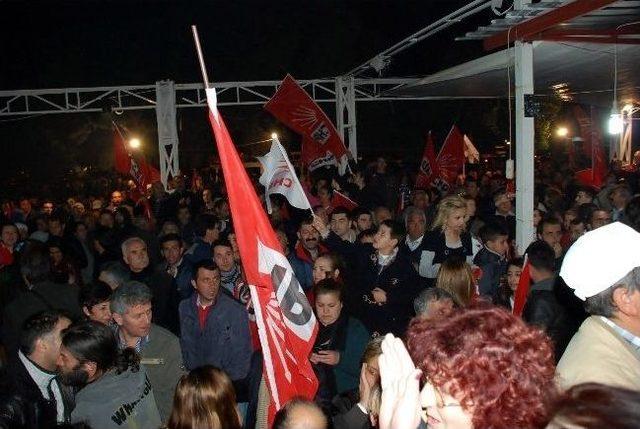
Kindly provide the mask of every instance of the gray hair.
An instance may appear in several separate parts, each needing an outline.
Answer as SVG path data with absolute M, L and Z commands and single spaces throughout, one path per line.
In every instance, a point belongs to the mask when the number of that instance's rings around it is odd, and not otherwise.
M 612 286 L 596 295 L 587 298 L 585 302 L 585 310 L 592 315 L 598 315 L 606 317 L 612 317 L 617 310 L 613 297 L 615 290 L 623 288 L 630 292 L 640 290 L 640 267 L 636 267 L 626 274 L 623 278 L 616 282 Z
M 417 316 L 426 315 L 428 310 L 427 311 L 429 302 L 433 301 L 450 300 L 455 304 L 455 301 L 450 293 L 443 289 L 436 287 L 429 287 L 431 288 L 424 289 L 414 300 L 413 304 L 415 312 Z
M 152 301 L 152 293 L 148 286 L 143 283 L 136 281 L 128 281 L 115 290 L 112 296 L 110 306 L 111 312 L 122 315 L 131 307 L 136 305 L 147 304 Z
M 109 284 L 113 288 L 117 288 L 121 286 L 128 281 L 130 277 L 129 272 L 121 262 L 115 261 L 110 261 L 102 265 L 99 273 L 100 277 L 105 277 L 100 280 L 102 280 Z
M 423 219 L 425 223 L 425 228 L 426 226 L 426 215 L 424 211 L 414 206 L 409 206 L 405 211 L 403 216 L 404 224 L 405 228 L 408 228 L 408 222 L 410 217 L 414 215 L 418 215 Z
M 146 245 L 146 242 L 141 238 L 136 236 L 126 239 L 121 245 L 121 251 L 123 256 L 127 253 L 130 246 L 135 243 L 141 243 L 145 245 Z

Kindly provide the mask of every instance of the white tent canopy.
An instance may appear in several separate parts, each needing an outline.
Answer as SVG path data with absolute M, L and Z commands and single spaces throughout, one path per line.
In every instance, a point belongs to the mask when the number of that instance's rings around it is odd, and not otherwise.
M 610 107 L 613 99 L 614 67 L 615 50 L 617 49 L 618 81 L 617 95 L 620 103 L 640 99 L 640 75 L 637 71 L 640 60 L 640 45 L 617 45 L 584 43 L 538 41 L 533 43 L 533 70 L 535 95 L 549 95 L 557 92 L 567 99 L 582 103 Z M 403 96 L 434 96 L 464 98 L 502 98 L 508 95 L 507 67 L 510 67 L 512 91 L 514 84 L 514 49 L 505 49 L 441 71 L 421 79 L 415 83 L 404 86 L 393 91 L 392 95 Z

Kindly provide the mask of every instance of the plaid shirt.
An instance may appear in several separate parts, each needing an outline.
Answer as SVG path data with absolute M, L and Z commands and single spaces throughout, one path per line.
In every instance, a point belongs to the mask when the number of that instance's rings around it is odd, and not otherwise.
M 149 341 L 149 335 L 139 338 L 138 339 L 134 348 L 137 353 L 140 353 L 142 349 Z M 116 324 L 114 332 L 118 341 L 119 349 L 123 350 L 128 347 L 129 347 L 124 340 L 120 334 L 119 329 Z
M 601 320 L 608 325 L 630 344 L 635 350 L 637 352 L 640 354 L 640 338 L 627 330 L 619 326 L 609 319 L 605 317 L 601 316 Z

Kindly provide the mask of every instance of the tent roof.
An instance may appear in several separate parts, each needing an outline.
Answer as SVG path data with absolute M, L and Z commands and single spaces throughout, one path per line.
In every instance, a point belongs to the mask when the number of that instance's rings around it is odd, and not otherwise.
M 534 41 L 534 86 L 536 95 L 548 95 L 556 93 L 564 99 L 594 105 L 610 106 L 613 99 L 614 53 L 617 46 L 608 44 Z M 512 95 L 514 90 L 513 70 L 514 62 L 514 49 L 509 49 L 496 52 L 474 60 L 449 68 L 419 80 L 414 83 L 395 89 L 390 95 L 413 97 L 422 96 L 477 98 L 499 98 L 508 96 L 507 66 L 510 70 Z M 637 72 L 637 66 L 640 62 L 640 45 L 617 45 L 618 83 L 618 99 L 622 104 L 633 100 L 640 101 L 640 76 Z

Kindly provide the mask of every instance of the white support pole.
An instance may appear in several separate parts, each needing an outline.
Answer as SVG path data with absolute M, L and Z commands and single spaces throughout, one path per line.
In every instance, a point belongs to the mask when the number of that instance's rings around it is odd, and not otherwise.
M 353 156 L 355 162 L 357 162 L 357 140 L 356 109 L 355 80 L 353 76 L 344 77 L 340 76 L 335 79 L 336 107 L 336 127 L 343 141 Z M 345 112 L 346 114 L 346 124 L 345 121 Z
M 519 253 L 523 253 L 534 238 L 533 216 L 534 188 L 534 117 L 525 117 L 525 94 L 534 94 L 533 67 L 533 47 L 531 43 L 525 43 L 517 41 L 515 45 L 515 110 L 516 132 L 515 140 L 516 148 L 516 242 Z
M 158 140 L 161 180 L 166 190 L 169 178 L 179 175 L 179 146 L 177 130 L 176 112 L 175 91 L 174 82 L 169 80 L 156 82 L 156 108 Z

